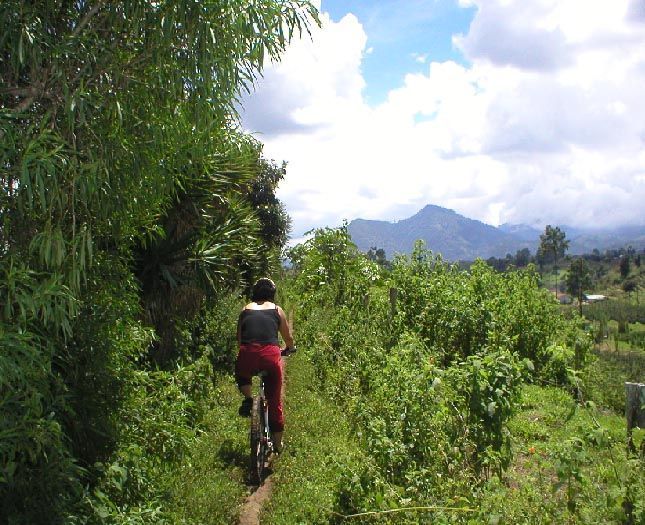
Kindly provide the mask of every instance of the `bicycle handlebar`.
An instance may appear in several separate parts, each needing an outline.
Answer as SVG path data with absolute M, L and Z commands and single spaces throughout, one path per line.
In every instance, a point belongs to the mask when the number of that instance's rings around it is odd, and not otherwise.
M 285 348 L 281 350 L 281 356 L 288 356 L 294 353 L 296 353 L 297 349 L 295 345 L 292 347 L 285 347 Z

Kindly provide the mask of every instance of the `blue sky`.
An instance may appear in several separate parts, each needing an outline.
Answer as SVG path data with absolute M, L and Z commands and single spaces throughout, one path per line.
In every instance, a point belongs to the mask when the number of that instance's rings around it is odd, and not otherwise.
M 454 0 L 411 0 L 404 2 L 397 0 L 323 0 L 321 9 L 329 14 L 332 20 L 338 22 L 349 13 L 355 15 L 361 22 L 367 34 L 367 52 L 362 63 L 362 72 L 367 85 L 363 94 L 368 104 L 373 105 L 384 102 L 389 91 L 399 86 L 406 74 L 425 71 L 427 62 L 434 61 L 442 62 L 448 60 L 465 63 L 464 55 L 452 44 L 452 35 L 467 32 L 476 11 L 474 7 L 459 7 Z
M 310 228 L 339 225 L 343 219 L 361 218 L 394 221 L 408 217 L 428 204 L 440 205 L 489 224 L 527 224 L 541 229 L 547 224 L 604 227 L 645 224 L 645 2 L 639 0 L 373 0 L 321 0 L 321 27 L 312 27 L 311 34 L 293 40 L 279 62 L 267 65 L 253 93 L 242 100 L 242 125 L 264 144 L 264 157 L 287 162 L 287 174 L 277 193 L 293 219 L 293 236 L 297 238 Z

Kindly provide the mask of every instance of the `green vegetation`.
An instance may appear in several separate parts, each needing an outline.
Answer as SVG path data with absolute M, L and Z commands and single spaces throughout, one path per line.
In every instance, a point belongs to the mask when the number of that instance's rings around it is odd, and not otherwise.
M 566 239 L 566 234 L 558 227 L 553 227 L 547 224 L 544 234 L 540 235 L 540 245 L 538 251 L 538 257 L 551 258 L 553 262 L 556 277 L 555 288 L 557 298 L 558 292 L 558 260 L 563 257 L 569 245 L 569 240 Z
M 223 312 L 237 309 L 240 292 L 258 275 L 278 266 L 279 255 L 289 222 L 273 193 L 285 171 L 262 159 L 262 145 L 238 129 L 235 110 L 241 91 L 249 89 L 267 57 L 278 59 L 291 37 L 317 21 L 316 10 L 304 0 L 270 0 L 195 2 L 172 0 L 151 3 L 142 1 L 78 2 L 8 0 L 0 3 L 0 297 L 0 523 L 164 523 L 171 519 L 164 485 L 202 432 L 211 393 L 213 366 L 230 365 L 231 338 L 204 340 L 204 334 L 235 334 Z
M 316 388 L 315 370 L 307 355 L 301 353 L 289 358 L 288 367 L 286 412 L 288 419 L 285 451 L 276 463 L 274 476 L 275 488 L 261 518 L 262 523 L 290 525 L 296 523 L 329 523 L 340 501 L 347 496 L 347 487 L 360 482 L 365 473 L 374 470 L 369 457 L 360 447 L 356 436 L 341 409 Z
M 538 278 L 533 269 L 499 274 L 483 263 L 474 263 L 466 273 L 444 262 L 419 245 L 410 257 L 398 257 L 386 273 L 352 246 L 345 228 L 316 230 L 312 238 L 292 251 L 296 277 L 291 290 L 292 302 L 300 301 L 296 322 L 300 341 L 314 367 L 322 401 L 327 398 L 340 407 L 353 428 L 366 457 L 371 461 L 359 476 L 350 460 L 344 468 L 354 475 L 339 497 L 332 517 L 360 514 L 363 521 L 385 523 L 467 523 L 636 522 L 644 520 L 642 458 L 625 455 L 623 417 L 596 407 L 609 403 L 597 394 L 609 392 L 595 379 L 605 362 L 591 353 L 591 338 L 576 320 L 566 322 L 552 296 L 537 286 Z M 615 394 L 626 375 L 616 370 L 602 369 Z M 296 467 L 286 462 L 280 475 L 288 478 Z M 331 484 L 324 493 L 338 488 Z M 335 454 L 338 444 L 328 448 Z
M 567 273 L 566 282 L 567 291 L 577 299 L 578 303 L 580 316 L 582 316 L 582 307 L 584 295 L 584 290 L 588 290 L 592 285 L 590 271 L 584 259 L 580 258 L 576 263 L 572 263 Z
M 645 518 L 642 459 L 625 455 L 625 424 L 622 416 L 600 410 L 592 404 L 580 406 L 562 389 L 532 385 L 524 388 L 518 413 L 508 424 L 514 439 L 515 458 L 503 483 L 496 480 L 488 486 L 482 496 L 481 516 L 494 516 L 495 523 L 642 523 Z
M 246 493 L 247 422 L 236 417 L 238 394 L 230 374 L 236 354 L 235 325 L 244 292 L 258 275 L 277 272 L 290 221 L 275 193 L 286 169 L 262 158 L 262 145 L 238 129 L 234 110 L 240 94 L 260 74 L 265 57 L 278 58 L 292 36 L 318 20 L 314 7 L 306 0 L 76 2 L 7 0 L 0 3 L 0 297 L 0 524 L 227 524 L 235 521 Z M 418 244 L 412 254 L 389 262 L 377 247 L 365 256 L 351 243 L 346 226 L 316 230 L 310 240 L 289 250 L 294 269 L 281 285 L 280 303 L 293 312 L 301 352 L 290 362 L 287 393 L 287 449 L 276 465 L 274 493 L 263 514 L 269 523 L 341 523 L 351 519 L 376 523 L 645 523 L 643 456 L 624 452 L 622 382 L 642 379 L 644 318 L 638 294 L 643 285 L 640 257 L 630 251 L 589 264 L 591 277 L 608 288 L 610 300 L 565 313 L 543 287 L 526 251 L 516 253 L 517 270 L 501 273 L 479 260 L 463 271 Z M 552 253 L 555 269 L 567 246 L 563 232 L 546 229 L 543 253 Z M 636 448 L 643 448 L 643 432 L 635 433 Z M 579 278 L 575 289 L 580 294 L 587 281 Z

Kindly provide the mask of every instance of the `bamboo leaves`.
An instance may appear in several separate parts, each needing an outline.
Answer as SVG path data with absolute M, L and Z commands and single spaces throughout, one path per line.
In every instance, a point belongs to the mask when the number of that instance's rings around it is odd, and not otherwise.
M 10 509 L 13 522 L 56 521 L 69 493 L 69 479 L 79 481 L 68 452 L 73 448 L 90 466 L 114 438 L 109 403 L 124 382 L 114 364 L 133 333 L 114 334 L 122 316 L 132 319 L 143 309 L 140 321 L 152 321 L 163 344 L 171 348 L 173 323 L 194 314 L 207 297 L 241 285 L 265 264 L 259 221 L 248 196 L 259 166 L 260 145 L 238 132 L 235 110 L 239 93 L 251 87 L 267 57 L 278 58 L 289 38 L 316 20 L 312 5 L 301 0 L 173 0 L 83 1 L 79 2 L 4 0 L 0 2 L 0 325 L 0 342 L 21 350 L 0 356 L 0 369 L 32 370 L 28 355 L 37 356 L 43 373 L 15 383 L 9 395 L 0 377 L 0 421 L 27 421 L 2 427 L 0 480 L 0 509 Z M 85 419 L 75 417 L 74 410 L 95 412 Z M 102 388 L 87 390 L 87 377 Z M 59 397 L 52 384 L 70 390 Z M 33 428 L 46 438 L 35 439 Z M 21 413 L 20 402 L 31 408 Z

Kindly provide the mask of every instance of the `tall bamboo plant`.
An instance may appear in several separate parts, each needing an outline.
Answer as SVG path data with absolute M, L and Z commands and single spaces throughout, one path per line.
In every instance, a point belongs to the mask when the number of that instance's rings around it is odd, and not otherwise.
M 186 259 L 212 278 L 232 257 L 243 257 L 236 234 L 254 220 L 237 204 L 235 187 L 248 164 L 236 138 L 235 107 L 241 91 L 250 89 L 267 58 L 278 58 L 293 34 L 306 29 L 317 13 L 308 1 L 296 0 L 128 1 L 3 0 L 0 4 L 0 294 L 0 347 L 11 350 L 0 352 L 0 509 L 16 522 L 51 522 L 80 488 L 82 471 L 76 467 L 78 437 L 91 435 L 73 427 L 94 424 L 74 416 L 75 407 L 92 406 L 107 409 L 97 398 L 104 389 L 81 389 L 83 380 L 103 378 L 105 384 L 122 380 L 109 359 L 119 351 L 115 341 L 99 341 L 117 306 L 134 322 L 136 311 L 131 299 L 134 285 L 121 261 L 131 259 L 133 246 L 150 245 L 163 236 L 160 226 L 194 187 L 188 181 L 200 180 L 211 201 L 199 230 L 202 235 L 212 225 L 211 233 L 195 240 Z M 95 295 L 106 289 L 101 305 L 113 305 L 110 316 L 101 316 Z M 92 467 L 92 455 L 83 458 L 82 467 Z M 226 152 L 226 166 L 219 162 Z M 81 390 L 88 397 L 78 401 Z M 244 234 L 254 236 L 252 226 Z

